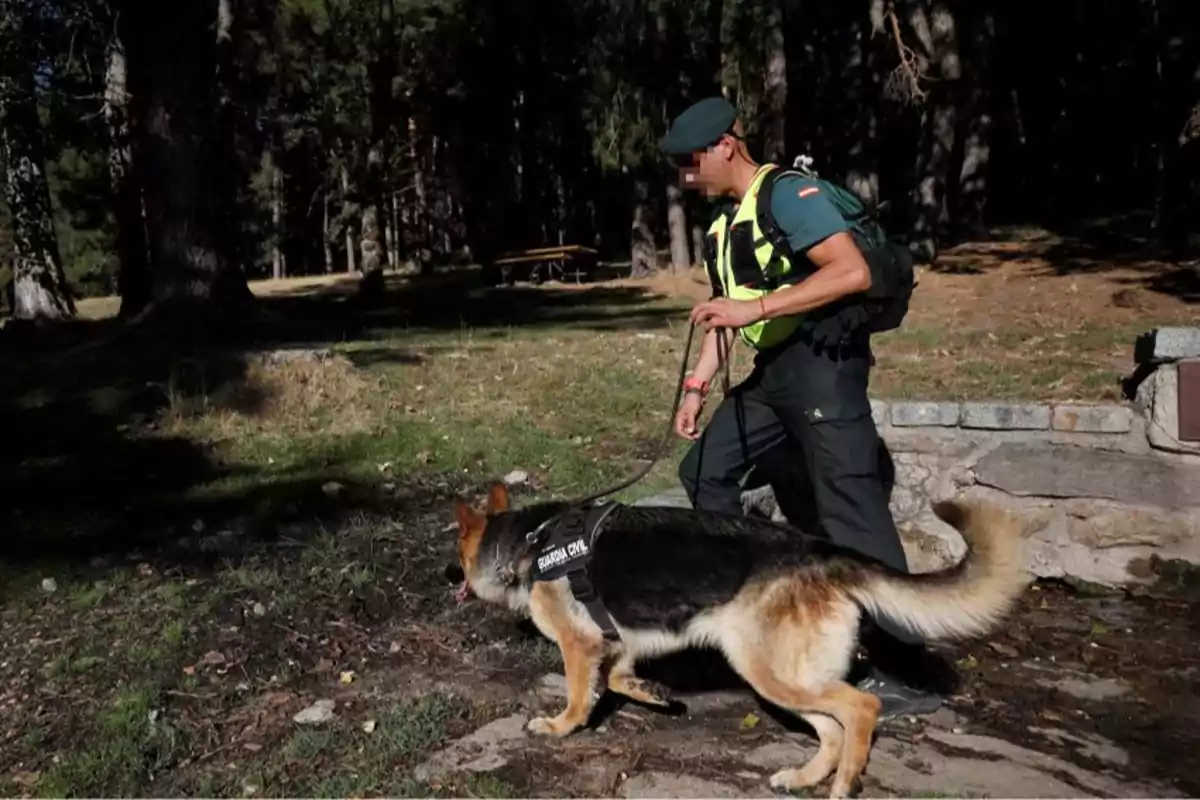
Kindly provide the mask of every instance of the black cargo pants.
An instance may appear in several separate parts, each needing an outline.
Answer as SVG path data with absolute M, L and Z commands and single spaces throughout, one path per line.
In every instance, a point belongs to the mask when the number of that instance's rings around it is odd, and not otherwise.
M 793 476 L 806 474 L 809 485 L 798 493 L 811 497 L 814 513 L 801 515 L 817 523 L 820 531 L 837 545 L 851 548 L 896 569 L 908 572 L 906 558 L 889 508 L 888 495 L 880 469 L 880 440 L 873 420 L 867 392 L 871 353 L 867 335 L 833 350 L 815 347 L 809 337 L 800 334 L 756 355 L 753 372 L 724 398 L 706 428 L 682 460 L 678 474 L 695 508 L 742 515 L 741 482 L 751 467 L 784 454 L 802 453 L 803 463 L 788 471 Z M 917 644 L 921 639 L 879 619 L 878 625 L 906 644 Z M 791 513 L 787 500 L 780 496 L 780 507 Z

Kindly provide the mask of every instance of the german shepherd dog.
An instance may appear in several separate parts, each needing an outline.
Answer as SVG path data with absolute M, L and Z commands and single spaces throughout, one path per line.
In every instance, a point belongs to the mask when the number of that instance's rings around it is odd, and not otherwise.
M 830 796 L 847 797 L 866 765 L 881 701 L 844 682 L 858 639 L 860 614 L 881 615 L 931 640 L 980 636 L 997 625 L 1026 585 L 1020 552 L 1022 527 L 1002 509 L 948 501 L 934 505 L 935 514 L 961 532 L 970 549 L 962 562 L 941 572 L 907 575 L 793 528 L 765 520 L 677 508 L 615 506 L 592 550 L 588 577 L 618 629 L 619 640 L 608 639 L 571 591 L 566 578 L 535 582 L 529 574 L 536 552 L 526 536 L 568 506 L 550 502 L 515 511 L 503 483 L 490 487 L 486 512 L 478 512 L 460 498 L 457 502 L 458 552 L 464 579 L 457 596 L 461 602 L 471 593 L 524 614 L 561 649 L 568 690 L 566 708 L 554 718 L 533 718 L 526 727 L 533 733 L 564 737 L 588 722 L 601 686 L 653 707 L 670 705 L 666 688 L 635 676 L 634 662 L 695 646 L 717 648 L 732 667 L 762 698 L 805 719 L 820 739 L 818 752 L 803 768 L 782 770 L 769 778 L 772 789 L 791 790 L 818 785 L 836 769 Z

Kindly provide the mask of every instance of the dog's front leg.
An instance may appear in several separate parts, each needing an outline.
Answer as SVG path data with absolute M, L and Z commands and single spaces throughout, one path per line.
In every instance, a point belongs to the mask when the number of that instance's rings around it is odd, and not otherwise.
M 532 719 L 527 726 L 530 732 L 562 737 L 570 734 L 588 721 L 595 702 L 595 688 L 599 677 L 604 651 L 603 641 L 578 624 L 571 610 L 570 599 L 561 586 L 539 582 L 531 591 L 530 608 L 539 627 L 547 631 L 559 646 L 563 658 L 567 689 L 567 707 L 554 718 L 539 717 Z

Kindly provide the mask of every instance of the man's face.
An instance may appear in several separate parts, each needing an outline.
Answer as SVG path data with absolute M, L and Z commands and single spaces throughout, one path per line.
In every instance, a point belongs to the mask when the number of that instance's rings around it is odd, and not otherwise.
M 680 169 L 680 178 L 682 187 L 700 191 L 709 197 L 724 195 L 729 190 L 730 184 L 729 172 L 733 150 L 730 137 L 724 135 L 716 144 L 704 150 L 691 154 L 690 161 L 686 158 Z

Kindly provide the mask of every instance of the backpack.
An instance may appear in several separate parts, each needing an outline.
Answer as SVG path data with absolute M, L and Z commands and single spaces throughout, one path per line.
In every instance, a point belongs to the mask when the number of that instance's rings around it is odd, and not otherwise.
M 815 182 L 845 220 L 871 271 L 872 285 L 860 302 L 835 304 L 837 312 L 851 305 L 857 306 L 859 313 L 850 315 L 858 318 L 865 311 L 865 323 L 871 334 L 897 329 L 907 314 L 912 293 L 916 286 L 912 257 L 908 250 L 890 239 L 875 214 L 852 192 L 819 176 L 811 167 L 812 159 L 807 156 L 798 156 L 791 169 L 780 168 L 769 171 L 760 184 L 757 203 L 758 225 L 772 245 L 787 255 L 795 266 L 796 259 L 786 235 L 778 225 L 771 210 L 771 192 L 778 177 L 793 174 Z

